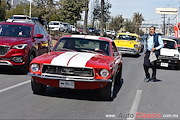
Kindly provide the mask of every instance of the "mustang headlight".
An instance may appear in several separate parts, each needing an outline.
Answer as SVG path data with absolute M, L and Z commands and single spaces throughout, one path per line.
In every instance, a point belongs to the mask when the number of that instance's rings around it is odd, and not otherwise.
M 179 54 L 174 54 L 174 58 L 179 58 Z
M 11 48 L 16 49 L 25 49 L 27 45 L 28 44 L 17 44 L 19 45 L 15 45 Z
M 135 43 L 134 48 L 138 48 L 138 44 L 137 46 Z
M 30 69 L 31 71 L 36 72 L 40 69 L 40 68 L 39 64 L 37 64 L 33 63 L 32 65 L 31 63 Z
M 109 73 L 110 72 L 106 69 L 102 69 L 100 72 L 100 75 L 105 78 L 108 77 Z

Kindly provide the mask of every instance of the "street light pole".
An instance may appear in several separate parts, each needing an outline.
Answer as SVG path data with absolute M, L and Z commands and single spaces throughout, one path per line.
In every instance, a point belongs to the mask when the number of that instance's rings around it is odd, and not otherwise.
M 29 13 L 29 17 L 31 17 L 31 2 L 32 4 L 31 0 L 29 1 L 30 3 Z

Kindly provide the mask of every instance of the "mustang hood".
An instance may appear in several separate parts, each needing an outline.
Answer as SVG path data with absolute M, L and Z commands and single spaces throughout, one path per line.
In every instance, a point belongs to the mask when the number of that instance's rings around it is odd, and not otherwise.
M 78 52 L 50 52 L 52 53 L 47 53 L 35 58 L 32 62 L 33 63 L 39 63 L 55 65 L 60 66 L 77 67 L 90 67 L 103 68 L 107 68 L 109 64 L 108 64 L 114 59 L 108 56 L 104 56 L 99 54 L 90 53 Z

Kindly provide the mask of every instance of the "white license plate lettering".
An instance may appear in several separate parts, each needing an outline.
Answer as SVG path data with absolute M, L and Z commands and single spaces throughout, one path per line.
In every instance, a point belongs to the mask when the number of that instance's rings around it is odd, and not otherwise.
M 161 66 L 164 67 L 168 67 L 168 63 L 161 63 Z
M 74 81 L 59 81 L 59 87 L 64 88 L 69 88 L 74 89 L 75 85 L 74 87 Z

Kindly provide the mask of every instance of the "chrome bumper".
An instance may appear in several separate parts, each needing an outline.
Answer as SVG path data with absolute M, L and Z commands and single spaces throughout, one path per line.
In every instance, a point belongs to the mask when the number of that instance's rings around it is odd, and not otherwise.
M 138 49 L 133 48 L 129 48 L 117 47 L 118 51 L 119 51 L 123 54 L 134 54 L 132 55 L 138 54 Z
M 112 80 L 110 79 L 81 79 L 75 78 L 61 77 L 57 77 L 43 76 L 35 74 L 29 73 L 28 74 L 29 76 L 41 78 L 46 79 L 50 79 L 61 80 L 65 80 L 69 81 L 67 80 L 72 81 L 86 82 L 112 82 Z

